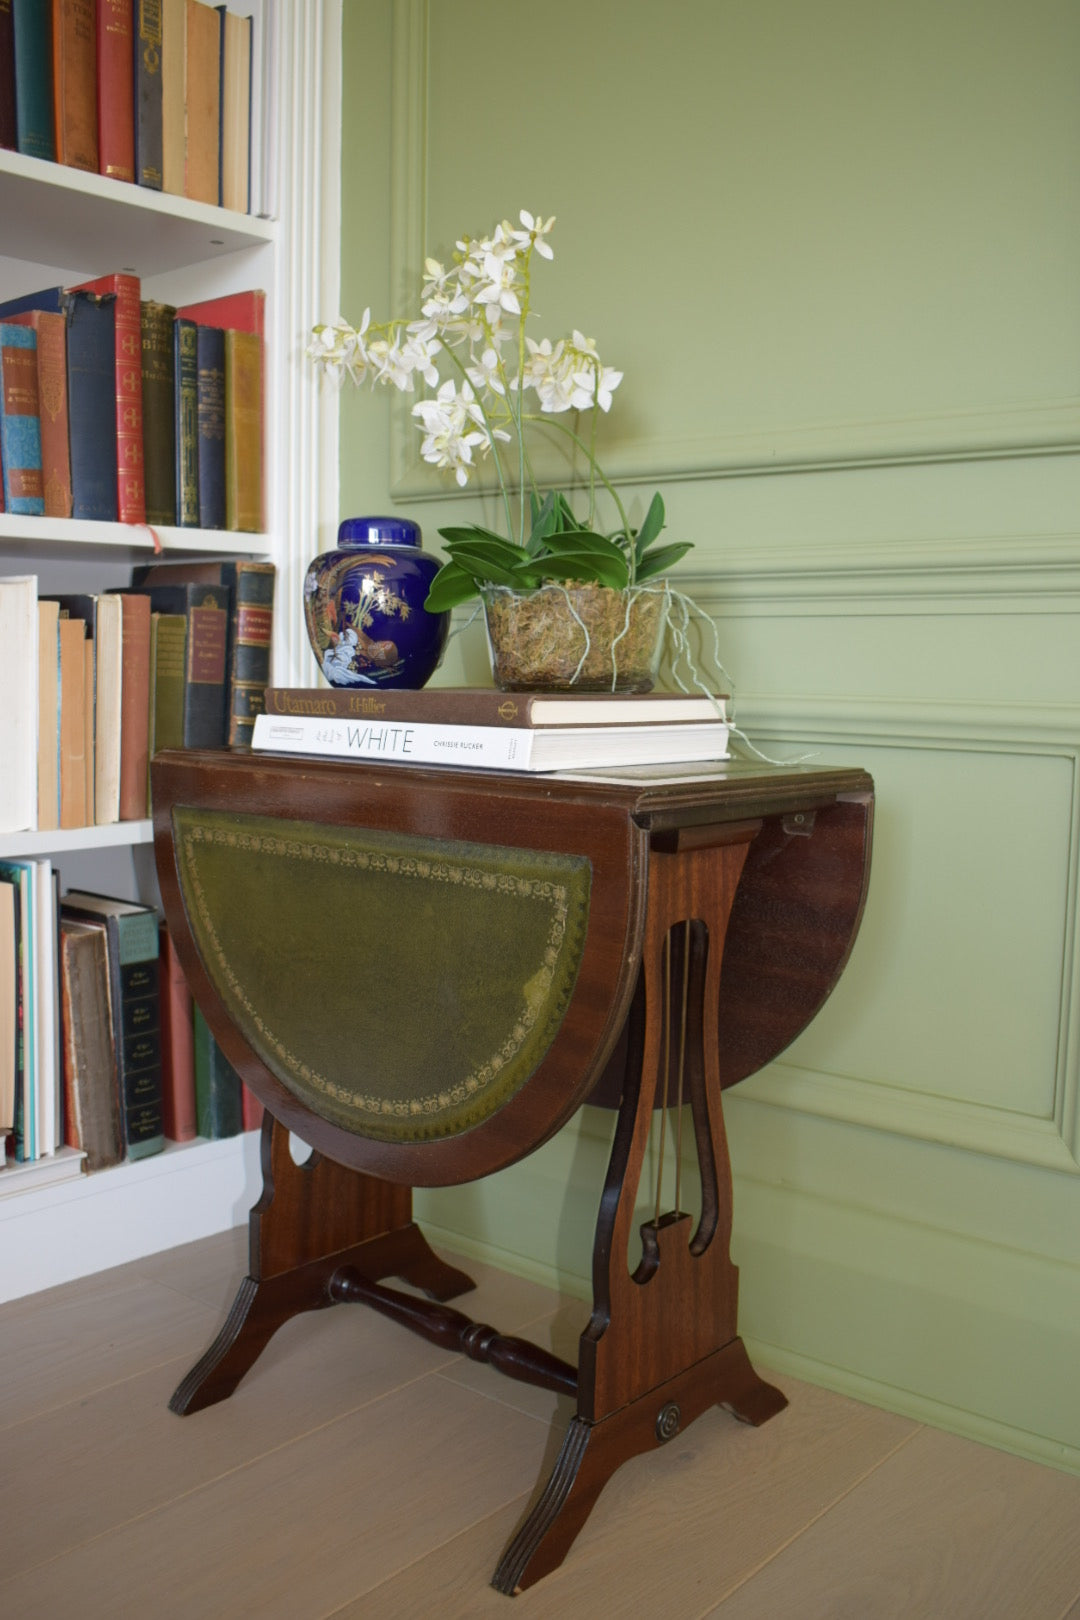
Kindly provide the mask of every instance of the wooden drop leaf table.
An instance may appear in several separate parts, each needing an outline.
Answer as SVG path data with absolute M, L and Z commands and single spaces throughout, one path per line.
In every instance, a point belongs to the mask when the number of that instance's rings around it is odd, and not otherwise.
M 784 1396 L 755 1373 L 737 1332 L 737 1271 L 729 1256 L 733 1193 L 720 1094 L 771 1060 L 806 1026 L 838 980 L 858 929 L 868 881 L 873 785 L 863 770 L 760 766 L 733 761 L 603 780 L 234 753 L 164 751 L 152 763 L 156 857 L 166 918 L 194 994 L 225 1054 L 266 1108 L 262 1140 L 263 1192 L 250 1217 L 250 1267 L 218 1337 L 174 1393 L 171 1409 L 185 1415 L 228 1397 L 279 1326 L 299 1311 L 360 1302 L 448 1349 L 577 1399 L 552 1473 L 501 1557 L 492 1584 L 507 1594 L 526 1588 L 562 1561 L 608 1478 L 628 1458 L 665 1443 L 714 1403 L 757 1425 L 784 1407 Z M 593 1302 L 575 1366 L 448 1306 L 472 1281 L 435 1255 L 412 1218 L 412 1188 L 473 1181 L 517 1161 L 549 1139 L 585 1102 L 618 1110 L 594 1239 Z M 701 1192 L 683 1200 L 682 1165 L 693 1155 Z M 655 1186 L 640 1188 L 652 1133 L 654 1140 Z M 302 1166 L 289 1152 L 290 1131 L 313 1149 Z M 654 1213 L 641 1225 L 634 1218 L 640 1190 Z M 385 1286 L 395 1276 L 428 1297 Z

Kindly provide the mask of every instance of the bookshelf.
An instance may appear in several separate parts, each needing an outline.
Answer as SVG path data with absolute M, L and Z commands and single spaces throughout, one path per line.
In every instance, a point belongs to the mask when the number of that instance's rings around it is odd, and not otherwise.
M 320 392 L 302 357 L 304 336 L 316 319 L 338 304 L 341 0 L 307 0 L 281 8 L 277 61 L 268 92 L 276 106 L 278 217 L 258 219 L 0 149 L 0 298 L 125 270 L 140 276 L 142 297 L 179 305 L 258 287 L 267 291 L 265 460 L 267 527 L 261 535 L 173 528 L 155 530 L 164 557 L 250 555 L 270 558 L 279 568 L 273 663 L 275 681 L 299 684 L 313 678 L 300 607 L 300 582 L 308 559 L 330 543 L 337 521 L 337 404 Z M 36 1185 L 30 1176 L 0 1199 L 0 1300 L 12 1298 L 243 1222 L 258 1192 L 256 1141 L 248 1137 L 170 1146 L 164 1154 L 75 1180 Z M 154 556 L 155 533 L 144 527 L 0 514 L 0 574 L 37 573 L 41 592 L 98 591 L 129 582 L 131 567 Z M 63 887 L 84 886 L 157 903 L 150 821 L 137 821 L 65 831 L 0 834 L 0 858 L 48 854 L 59 868 Z

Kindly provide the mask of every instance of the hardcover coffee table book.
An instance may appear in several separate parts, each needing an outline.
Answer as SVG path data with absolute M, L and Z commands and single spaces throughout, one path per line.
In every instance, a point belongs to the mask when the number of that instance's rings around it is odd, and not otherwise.
M 182 969 L 225 1055 L 264 1105 L 264 1193 L 251 1215 L 250 1270 L 216 1339 L 175 1390 L 171 1409 L 187 1415 L 229 1397 L 278 1327 L 295 1314 L 336 1303 L 367 1305 L 436 1345 L 573 1398 L 575 1406 L 549 1477 L 500 1557 L 492 1582 L 504 1594 L 524 1589 L 562 1562 L 607 1480 L 627 1459 L 665 1444 L 716 1403 L 756 1426 L 781 1410 L 786 1398 L 755 1372 L 737 1330 L 738 1273 L 730 1258 L 732 1192 L 721 1093 L 770 1061 L 808 1024 L 839 978 L 858 930 L 868 879 L 873 782 L 861 769 L 772 768 L 736 760 L 644 782 L 364 763 L 353 759 L 167 750 L 152 763 L 156 859 L 163 903 Z M 442 1303 L 469 1292 L 471 1278 L 436 1257 L 412 1217 L 411 1188 L 473 1182 L 522 1158 L 548 1140 L 585 1102 L 619 1111 L 595 1230 L 592 1312 L 584 1305 L 576 1366 Z M 354 938 L 358 917 L 380 949 L 366 957 L 363 994 L 341 966 L 341 940 Z M 685 1116 L 689 1128 L 675 1133 L 675 1182 L 652 1133 Z M 288 1150 L 291 1129 L 314 1149 L 310 1164 L 298 1168 Z M 493 737 L 545 736 L 543 729 L 490 726 Z M 682 1199 L 684 1160 L 701 1198 Z M 363 1050 L 341 1034 L 355 1027 L 360 1007 Z M 419 1294 L 385 1285 L 399 1276 Z

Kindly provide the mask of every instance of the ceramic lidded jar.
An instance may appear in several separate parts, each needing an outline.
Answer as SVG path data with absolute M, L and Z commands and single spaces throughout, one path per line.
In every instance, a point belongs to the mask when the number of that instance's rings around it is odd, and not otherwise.
M 423 608 L 429 586 L 441 564 L 423 551 L 420 526 L 411 520 L 395 517 L 357 517 L 344 520 L 339 526 L 337 547 L 313 559 L 304 581 L 304 612 L 309 639 L 322 673 L 333 687 L 377 686 L 416 689 L 423 687 L 441 661 L 449 630 L 450 613 L 430 614 Z

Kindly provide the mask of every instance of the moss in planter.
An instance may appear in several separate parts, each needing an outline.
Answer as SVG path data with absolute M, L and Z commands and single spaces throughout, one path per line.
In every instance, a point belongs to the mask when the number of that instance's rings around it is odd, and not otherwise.
M 656 587 L 621 589 L 569 582 L 520 593 L 505 587 L 486 587 L 483 596 L 495 682 L 501 689 L 647 692 L 654 685 L 665 612 L 665 593 Z

